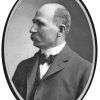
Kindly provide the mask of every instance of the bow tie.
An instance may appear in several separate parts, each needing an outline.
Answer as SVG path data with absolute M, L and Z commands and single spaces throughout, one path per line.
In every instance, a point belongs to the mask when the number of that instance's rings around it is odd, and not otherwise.
M 46 54 L 41 54 L 40 59 L 40 64 L 44 65 L 42 64 L 47 63 L 49 65 L 53 63 L 54 59 L 57 55 L 50 55 L 47 59 L 45 55 Z

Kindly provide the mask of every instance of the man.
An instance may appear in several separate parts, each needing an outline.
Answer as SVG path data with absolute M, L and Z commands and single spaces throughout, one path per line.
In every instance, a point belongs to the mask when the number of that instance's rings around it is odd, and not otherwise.
M 18 66 L 12 79 L 15 86 L 19 93 L 24 99 L 25 100 L 76 100 L 80 95 L 85 87 L 89 77 L 91 69 L 91 64 L 87 61 L 82 58 L 77 54 L 70 49 L 65 40 L 65 35 L 67 35 L 69 31 L 71 23 L 71 18 L 69 13 L 67 9 L 63 6 L 59 4 L 54 3 L 50 3 L 42 6 L 37 12 L 33 20 L 33 25 L 30 30 L 31 36 L 31 38 L 33 42 L 36 47 L 40 48 L 39 52 L 38 52 L 32 57 L 21 62 Z

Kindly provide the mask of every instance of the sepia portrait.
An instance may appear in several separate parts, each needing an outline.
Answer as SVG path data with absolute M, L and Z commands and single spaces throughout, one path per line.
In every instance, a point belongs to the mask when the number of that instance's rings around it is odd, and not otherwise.
M 87 10 L 82 1 L 76 0 L 18 0 L 9 15 L 5 28 L 3 38 L 3 44 L 2 46 L 4 69 L 10 87 L 15 96 L 21 100 L 81 100 L 84 96 L 89 88 L 94 74 L 96 61 L 96 52 L 97 52 L 95 31 L 92 20 Z

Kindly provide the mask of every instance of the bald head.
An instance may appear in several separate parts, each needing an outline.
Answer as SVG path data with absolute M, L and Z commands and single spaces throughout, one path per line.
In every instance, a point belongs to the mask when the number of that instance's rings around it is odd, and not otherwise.
M 71 17 L 68 10 L 62 5 L 55 3 L 47 3 L 49 4 L 45 4 L 39 8 L 41 9 L 37 10 L 40 12 L 44 12 L 47 16 L 48 17 L 50 17 L 48 18 L 54 22 L 54 24 L 57 24 L 55 25 L 59 27 L 60 26 L 65 26 L 66 31 L 65 29 L 65 31 L 68 33 L 70 29 L 71 23 Z
M 62 5 L 54 3 L 47 3 L 49 4 L 45 4 L 40 7 L 38 11 L 42 12 L 42 11 L 49 15 L 51 17 L 52 15 L 52 18 L 57 8 L 64 8 Z

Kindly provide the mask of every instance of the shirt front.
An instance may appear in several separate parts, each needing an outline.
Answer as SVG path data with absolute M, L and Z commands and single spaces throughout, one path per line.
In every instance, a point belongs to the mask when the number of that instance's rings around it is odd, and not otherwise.
M 66 43 L 67 42 L 63 42 L 63 43 L 55 47 L 45 50 L 41 50 L 41 52 L 43 55 L 44 53 L 47 58 L 51 55 L 55 55 L 59 53 L 60 53 L 60 52 L 64 47 Z M 44 65 L 40 64 L 39 69 L 40 67 L 40 79 L 42 79 L 44 75 L 45 75 L 48 70 L 50 66 L 51 65 L 49 65 L 46 63 L 42 64 Z

